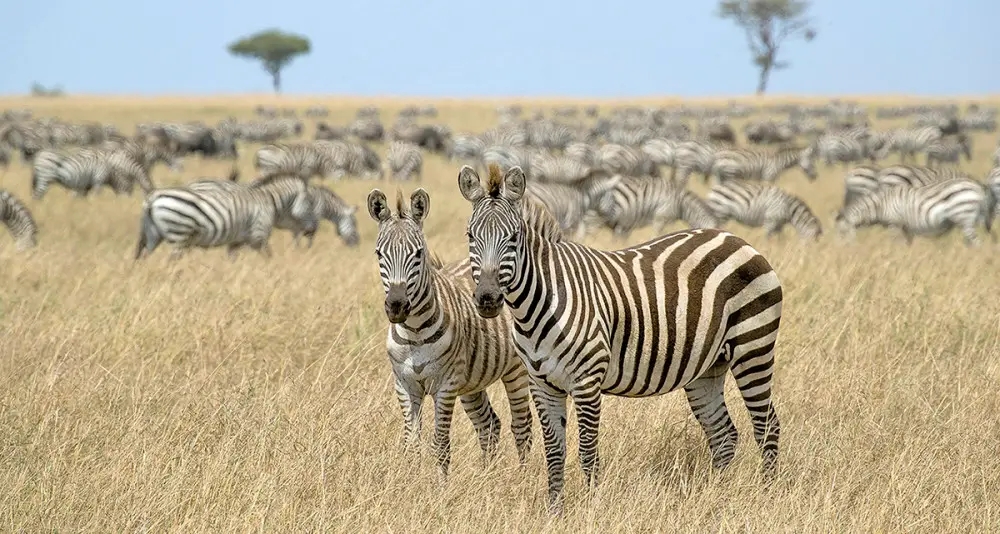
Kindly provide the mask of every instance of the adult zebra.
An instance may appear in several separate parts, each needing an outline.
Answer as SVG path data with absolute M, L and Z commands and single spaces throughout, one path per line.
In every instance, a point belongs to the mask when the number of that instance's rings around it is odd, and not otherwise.
M 731 219 L 750 227 L 764 227 L 768 238 L 780 233 L 786 224 L 790 224 L 801 237 L 814 240 L 818 239 L 822 233 L 821 223 L 803 200 L 772 184 L 740 180 L 731 180 L 713 185 L 704 202 L 714 215 L 722 221 Z
M 655 225 L 655 232 L 661 233 L 666 225 L 681 219 L 692 228 L 715 228 L 720 224 L 716 218 L 696 194 L 671 182 L 658 179 L 616 176 L 616 181 L 608 192 L 604 193 L 596 203 L 596 211 L 604 226 L 610 228 L 618 239 L 627 239 L 632 231 L 651 224 Z
M 0 189 L 0 223 L 7 227 L 16 244 L 16 250 L 21 251 L 35 247 L 37 243 L 37 226 L 29 210 L 22 202 L 7 191 Z
M 735 179 L 754 180 L 773 182 L 786 170 L 796 165 L 800 167 L 810 181 L 816 180 L 817 174 L 814 163 L 817 148 L 815 143 L 804 148 L 792 146 L 780 148 L 773 152 L 742 148 L 724 149 L 715 153 L 714 159 L 709 175 L 719 182 Z
M 859 165 L 850 169 L 845 176 L 844 180 L 845 186 L 845 194 L 841 211 L 852 203 L 857 198 L 869 195 L 879 189 L 878 177 L 881 169 L 877 166 L 873 165 Z
M 631 248 L 607 252 L 564 240 L 558 226 L 543 208 L 524 198 L 525 176 L 518 166 L 504 173 L 492 166 L 485 190 L 476 171 L 465 165 L 458 174 L 459 190 L 474 207 L 468 226 L 469 248 L 476 288 L 474 298 L 480 316 L 495 317 L 508 305 L 514 318 L 513 340 L 532 380 L 532 396 L 542 425 L 548 472 L 548 493 L 551 510 L 561 511 L 564 484 L 566 400 L 571 395 L 578 415 L 580 460 L 587 483 L 596 483 L 598 472 L 598 432 L 602 394 L 636 397 L 659 395 L 684 387 L 693 413 L 706 432 L 716 468 L 726 467 L 733 459 L 738 435 L 726 408 L 723 392 L 726 371 L 731 369 L 749 411 L 767 474 L 775 471 L 778 455 L 779 422 L 771 400 L 774 350 L 781 315 L 782 289 L 778 277 L 766 259 L 739 237 L 716 229 L 695 229 L 671 233 Z
M 976 181 L 968 179 L 951 179 L 945 181 L 912 187 L 884 187 L 871 195 L 859 198 L 841 212 L 836 219 L 839 232 L 843 235 L 851 235 L 856 228 L 877 225 L 899 229 L 907 243 L 911 243 L 913 235 L 940 236 L 955 227 L 960 227 L 967 247 L 978 245 L 977 227 L 981 221 L 995 241 L 991 226 L 997 199 L 988 187 Z
M 369 194 L 367 203 L 370 215 L 379 224 L 375 250 L 385 296 L 384 308 L 389 324 L 386 347 L 395 378 L 395 391 L 404 416 L 405 445 L 412 446 L 419 437 L 421 406 L 427 395 L 434 400 L 434 449 L 441 473 L 447 475 L 450 463 L 450 430 L 455 404 L 459 398 L 479 437 L 479 442 L 486 458 L 495 455 L 502 425 L 489 401 L 486 388 L 499 380 L 505 387 L 512 415 L 511 427 L 520 461 L 525 463 L 532 444 L 531 415 L 527 373 L 518 358 L 511 339 L 509 318 L 489 320 L 479 316 L 474 309 L 468 275 L 461 276 L 466 261 L 446 268 L 432 263 L 423 232 L 423 223 L 429 212 L 430 196 L 421 188 L 412 193 L 409 207 L 405 206 L 402 193 L 398 193 L 396 214 L 392 213 L 382 192 L 376 188 Z

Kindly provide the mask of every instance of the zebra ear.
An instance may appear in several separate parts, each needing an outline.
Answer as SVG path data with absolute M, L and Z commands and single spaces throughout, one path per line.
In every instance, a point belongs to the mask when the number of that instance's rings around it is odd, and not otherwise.
M 525 176 L 523 170 L 518 166 L 514 166 L 508 170 L 504 176 L 501 194 L 509 201 L 514 202 L 518 200 L 523 196 L 525 189 Z
M 373 220 L 380 222 L 386 221 L 391 217 L 391 213 L 385 194 L 378 189 L 374 189 L 369 193 L 367 202 L 369 213 Z
M 423 188 L 418 188 L 411 194 L 410 205 L 410 219 L 422 226 L 423 220 L 428 216 L 430 201 L 429 195 Z
M 485 196 L 485 192 L 481 184 L 479 174 L 471 167 L 466 165 L 461 168 L 458 177 L 458 182 L 460 190 L 464 198 L 470 202 L 474 203 L 481 199 Z

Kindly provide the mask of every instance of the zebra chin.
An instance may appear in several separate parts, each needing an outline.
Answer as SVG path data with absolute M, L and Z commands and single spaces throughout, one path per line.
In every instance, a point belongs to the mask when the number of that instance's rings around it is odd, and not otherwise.
M 499 316 L 504 305 L 504 297 L 497 284 L 491 284 L 495 287 L 485 287 L 482 279 L 474 292 L 474 301 L 478 312 L 481 317 L 489 319 Z

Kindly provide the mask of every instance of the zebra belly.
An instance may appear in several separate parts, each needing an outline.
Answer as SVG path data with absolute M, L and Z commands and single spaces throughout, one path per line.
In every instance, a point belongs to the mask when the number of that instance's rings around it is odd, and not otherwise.
M 394 339 L 393 332 L 404 336 L 411 333 L 392 325 L 388 336 L 387 349 L 394 373 L 406 386 L 407 390 L 413 393 L 419 392 L 424 395 L 433 395 L 445 391 L 459 395 L 479 390 L 465 391 L 470 388 L 462 371 L 465 358 L 460 358 L 453 351 L 452 343 L 454 336 L 450 330 L 431 344 L 422 344 L 418 342 L 411 344 L 400 343 Z

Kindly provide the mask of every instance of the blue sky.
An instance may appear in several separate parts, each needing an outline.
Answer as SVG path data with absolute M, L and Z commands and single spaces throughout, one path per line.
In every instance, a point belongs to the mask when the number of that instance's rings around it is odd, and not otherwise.
M 543 96 L 616 97 L 661 95 L 714 96 L 752 94 L 756 79 L 742 33 L 732 23 L 714 18 L 714 0 L 671 1 L 511 0 L 484 2 L 429 0 L 356 0 L 352 2 L 287 0 L 198 1 L 50 0 L 43 2 L 1 0 L 5 19 L 0 69 L 0 94 L 26 94 L 32 82 L 63 86 L 68 93 L 127 94 L 224 94 L 270 92 L 270 80 L 256 63 L 229 56 L 224 47 L 235 38 L 271 26 L 310 36 L 314 53 L 296 60 L 283 74 L 285 93 L 423 96 Z M 819 36 L 812 43 L 790 42 L 783 55 L 793 66 L 773 75 L 769 93 L 814 95 L 904 94 L 933 96 L 1000 94 L 1000 2 L 991 0 L 817 0 L 812 8 Z

